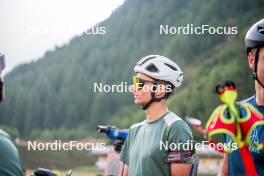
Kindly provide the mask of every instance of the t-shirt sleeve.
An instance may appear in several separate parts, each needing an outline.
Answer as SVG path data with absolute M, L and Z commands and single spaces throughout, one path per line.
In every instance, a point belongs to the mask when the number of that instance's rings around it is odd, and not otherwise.
M 171 163 L 188 164 L 192 164 L 193 162 L 193 155 L 195 152 L 194 145 L 192 145 L 193 141 L 193 138 L 191 130 L 187 124 L 184 121 L 180 120 L 182 121 L 177 121 L 173 123 L 170 127 L 168 134 L 169 150 L 167 158 L 167 162 Z
M 11 141 L 11 140 L 4 136 L 0 135 L 0 159 L 0 175 L 11 175 L 22 176 L 23 174 L 18 151 L 14 144 Z
M 124 162 L 126 165 L 129 165 L 129 156 L 130 140 L 130 136 L 131 130 L 129 130 L 129 132 L 124 144 L 121 151 L 120 156 L 120 161 Z

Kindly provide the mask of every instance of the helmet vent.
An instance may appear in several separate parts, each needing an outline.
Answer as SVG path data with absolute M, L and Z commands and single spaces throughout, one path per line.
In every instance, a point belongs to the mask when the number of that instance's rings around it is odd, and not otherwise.
M 177 71 L 178 69 L 171 65 L 170 64 L 164 63 L 165 65 L 174 70 Z
M 181 81 L 183 74 L 182 72 L 178 77 L 177 80 L 177 82 L 181 82 L 182 80 Z
M 147 58 L 144 58 L 138 61 L 137 65 L 143 65 L 145 63 L 150 60 L 156 58 L 155 56 L 151 56 Z M 144 59 L 144 60 L 143 59 Z M 143 61 L 142 60 L 143 60 Z
M 153 64 L 151 64 L 147 66 L 146 69 L 147 71 L 152 72 L 159 72 L 158 68 Z
M 258 26 L 258 29 L 259 33 L 264 34 L 264 27 L 262 26 Z

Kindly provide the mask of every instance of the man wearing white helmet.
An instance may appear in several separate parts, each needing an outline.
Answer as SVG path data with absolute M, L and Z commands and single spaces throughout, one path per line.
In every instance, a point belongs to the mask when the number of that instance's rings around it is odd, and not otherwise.
M 124 145 L 119 159 L 125 164 L 123 176 L 146 176 L 189 175 L 191 170 L 194 150 L 191 146 L 192 140 L 192 133 L 188 125 L 179 117 L 167 109 L 167 99 L 173 92 L 174 88 L 179 87 L 183 79 L 183 73 L 180 68 L 176 63 L 165 57 L 157 55 L 150 55 L 139 60 L 134 69 L 137 75 L 133 77 L 134 87 L 133 91 L 136 104 L 141 105 L 143 110 L 145 110 L 146 120 L 132 126 L 129 130 L 129 134 Z M 184 143 L 186 147 L 182 147 Z

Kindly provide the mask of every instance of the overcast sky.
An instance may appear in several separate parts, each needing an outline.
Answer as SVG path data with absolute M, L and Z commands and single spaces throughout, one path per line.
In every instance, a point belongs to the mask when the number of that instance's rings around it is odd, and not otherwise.
M 99 22 L 110 16 L 115 9 L 122 4 L 124 0 L 0 0 L 0 52 L 3 52 L 6 56 L 6 62 L 7 66 L 4 72 L 5 73 L 9 72 L 15 66 L 21 63 L 28 62 L 42 57 L 47 50 L 53 49 L 55 45 L 59 46 L 70 41 L 70 39 Z

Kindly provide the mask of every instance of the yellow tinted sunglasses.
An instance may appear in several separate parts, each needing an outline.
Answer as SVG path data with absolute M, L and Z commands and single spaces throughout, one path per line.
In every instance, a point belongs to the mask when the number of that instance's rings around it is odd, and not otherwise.
M 137 88 L 142 89 L 145 84 L 145 82 L 150 82 L 155 83 L 155 81 L 153 81 L 145 80 L 136 76 L 133 76 L 133 83 L 136 87 Z

